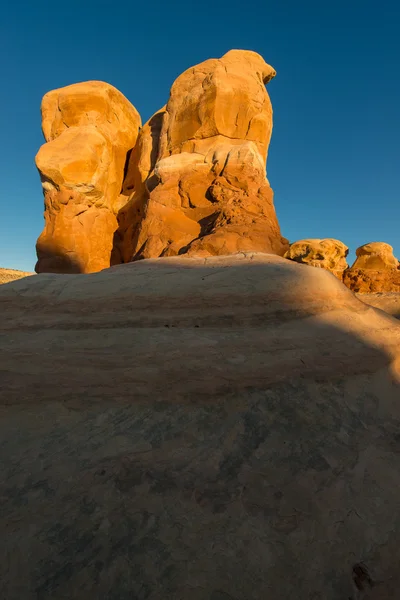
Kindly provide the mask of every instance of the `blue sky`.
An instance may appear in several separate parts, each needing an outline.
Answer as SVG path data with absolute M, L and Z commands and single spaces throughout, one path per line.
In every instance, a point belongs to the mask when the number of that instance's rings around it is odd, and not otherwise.
M 152 2 L 86 0 L 62 2 L 36 0 L 32 2 L 7 2 L 0 12 L 0 65 L 1 69 L 0 126 L 2 143 L 0 147 L 0 266 L 32 271 L 36 260 L 34 245 L 43 225 L 41 184 L 34 163 L 34 157 L 41 144 L 40 100 L 47 90 L 90 79 L 107 81 L 121 90 L 140 112 L 143 122 L 165 103 L 173 80 L 186 68 L 211 57 L 219 57 L 232 47 L 258 51 L 279 73 L 268 87 L 274 109 L 274 128 L 268 163 L 268 176 L 275 193 L 275 204 L 283 235 L 292 241 L 308 237 L 335 237 L 349 245 L 353 257 L 355 248 L 370 241 L 387 241 L 400 259 L 400 2 L 393 0 L 372 1 L 368 0 L 274 0 L 192 3 L 188 1 Z

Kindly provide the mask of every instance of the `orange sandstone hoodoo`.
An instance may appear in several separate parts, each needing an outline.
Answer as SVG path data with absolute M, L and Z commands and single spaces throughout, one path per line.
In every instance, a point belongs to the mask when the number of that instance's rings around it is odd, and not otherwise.
M 344 243 L 339 240 L 329 238 L 324 239 L 306 239 L 297 241 L 291 244 L 289 250 L 285 253 L 285 258 L 304 264 L 319 268 L 323 268 L 333 273 L 339 280 L 343 280 L 343 274 L 348 265 L 346 259 L 348 252 L 348 248 Z
M 116 88 L 103 82 L 91 81 L 76 84 L 50 92 L 44 96 L 42 103 L 42 126 L 46 143 L 40 149 L 36 157 L 36 163 L 41 177 L 45 200 L 45 228 L 37 242 L 37 272 L 94 272 L 110 266 L 114 235 L 118 225 L 116 216 L 121 205 L 128 200 L 121 193 L 127 154 L 135 144 L 141 123 L 139 113 Z
M 42 103 L 43 129 L 47 142 L 38 153 L 37 162 L 45 192 L 45 229 L 37 243 L 38 257 L 37 271 L 76 272 L 96 271 L 114 264 L 145 258 L 182 254 L 203 256 L 231 254 L 241 251 L 257 251 L 283 255 L 288 248 L 288 241 L 281 236 L 273 202 L 273 193 L 266 176 L 266 161 L 272 129 L 272 106 L 265 86 L 275 75 L 274 69 L 255 52 L 232 50 L 219 59 L 210 59 L 184 72 L 173 84 L 167 105 L 152 117 L 138 133 L 140 118 L 133 106 L 113 87 L 99 82 L 78 84 L 48 93 Z
M 400 263 L 393 253 L 393 247 L 387 243 L 379 242 L 372 242 L 362 246 L 357 249 L 356 254 L 357 258 L 351 268 L 347 269 L 344 274 L 344 281 L 345 285 L 355 292 L 364 293 L 393 292 L 400 292 Z

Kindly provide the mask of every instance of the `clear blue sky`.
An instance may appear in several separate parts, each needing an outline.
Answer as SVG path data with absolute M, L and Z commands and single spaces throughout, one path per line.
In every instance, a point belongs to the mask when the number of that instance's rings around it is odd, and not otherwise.
M 279 73 L 268 87 L 274 109 L 274 128 L 268 163 L 268 176 L 275 193 L 275 203 L 283 234 L 292 241 L 308 237 L 335 237 L 346 243 L 353 252 L 357 246 L 370 241 L 388 241 L 400 258 L 400 3 L 396 0 L 273 0 L 215 2 L 165 1 L 85 0 L 62 2 L 27 0 L 23 2 L 6 2 L 0 13 L 1 90 L 0 99 L 0 160 L 1 180 L 0 203 L 0 266 L 32 271 L 36 260 L 34 246 L 43 225 L 41 184 L 34 165 L 34 157 L 42 142 L 40 112 L 41 96 L 48 90 L 88 79 L 104 80 L 119 88 L 140 112 L 143 122 L 165 103 L 173 80 L 186 68 L 211 57 L 219 57 L 231 48 L 250 49 L 260 53 Z

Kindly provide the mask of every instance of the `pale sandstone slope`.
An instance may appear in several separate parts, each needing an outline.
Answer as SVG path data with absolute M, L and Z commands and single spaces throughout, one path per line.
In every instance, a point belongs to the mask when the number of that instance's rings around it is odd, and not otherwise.
M 400 293 L 394 292 L 388 292 L 384 293 L 379 292 L 375 293 L 364 293 L 356 294 L 357 297 L 365 303 L 384 311 L 393 316 L 400 319 Z
M 330 273 L 270 255 L 241 255 L 203 259 L 176 257 L 141 261 L 89 275 L 40 275 L 0 287 L 0 325 L 2 480 L 0 596 L 9 600 L 34 597 L 43 600 L 117 598 L 220 600 L 299 599 L 346 600 L 353 597 L 352 567 L 363 560 L 375 581 L 384 581 L 372 589 L 376 600 L 399 597 L 398 551 L 400 540 L 400 405 L 400 323 L 361 302 Z

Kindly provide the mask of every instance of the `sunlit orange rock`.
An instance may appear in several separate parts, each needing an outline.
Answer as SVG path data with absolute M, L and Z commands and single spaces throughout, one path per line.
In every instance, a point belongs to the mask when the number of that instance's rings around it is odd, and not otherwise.
M 242 251 L 257 251 L 283 255 L 288 248 L 288 241 L 281 236 L 273 202 L 273 193 L 266 176 L 266 161 L 272 129 L 272 106 L 265 86 L 275 75 L 274 69 L 256 52 L 232 50 L 219 59 L 210 59 L 184 72 L 173 84 L 167 105 L 155 114 L 139 131 L 140 117 L 131 104 L 113 87 L 101 82 L 87 82 L 52 91 L 44 97 L 42 105 L 43 130 L 47 143 L 39 150 L 36 160 L 45 194 L 45 228 L 37 243 L 37 271 L 91 272 L 116 264 L 144 258 L 183 254 L 204 256 L 236 253 Z
M 36 157 L 36 164 L 40 173 L 45 199 L 45 227 L 37 242 L 37 272 L 92 272 L 111 266 L 114 241 L 114 234 L 118 227 L 117 216 L 119 209 L 128 201 L 128 196 L 121 195 L 127 155 L 134 146 L 139 132 L 140 117 L 137 111 L 117 89 L 103 82 L 92 81 L 72 85 L 50 92 L 44 96 L 42 103 L 42 127 L 46 142 L 40 149 Z
M 400 292 L 400 264 L 397 258 L 393 254 L 393 247 L 386 243 L 380 242 L 372 242 L 359 247 L 356 252 L 357 257 L 352 267 L 346 270 L 344 274 L 344 281 L 345 285 L 355 292 L 364 293 L 390 292 Z
M 327 238 L 325 239 L 306 239 L 297 241 L 291 244 L 289 249 L 285 254 L 285 258 L 315 267 L 319 268 L 323 268 L 330 271 L 342 281 L 343 273 L 348 266 L 346 259 L 348 252 L 348 247 L 342 242 L 335 239 Z
M 143 137 L 139 136 L 142 151 L 133 153 L 127 176 L 139 182 L 129 204 L 130 212 L 142 215 L 138 225 L 126 233 L 129 225 L 125 226 L 123 246 L 132 259 L 184 254 L 207 256 L 253 250 L 283 255 L 289 246 L 287 240 L 281 236 L 273 202 L 273 194 L 266 176 L 266 160 L 272 128 L 272 107 L 265 85 L 275 74 L 274 69 L 266 63 L 260 55 L 249 51 L 232 50 L 220 59 L 210 59 L 184 72 L 173 84 L 167 105 L 144 128 Z M 139 176 L 131 176 L 131 171 Z

